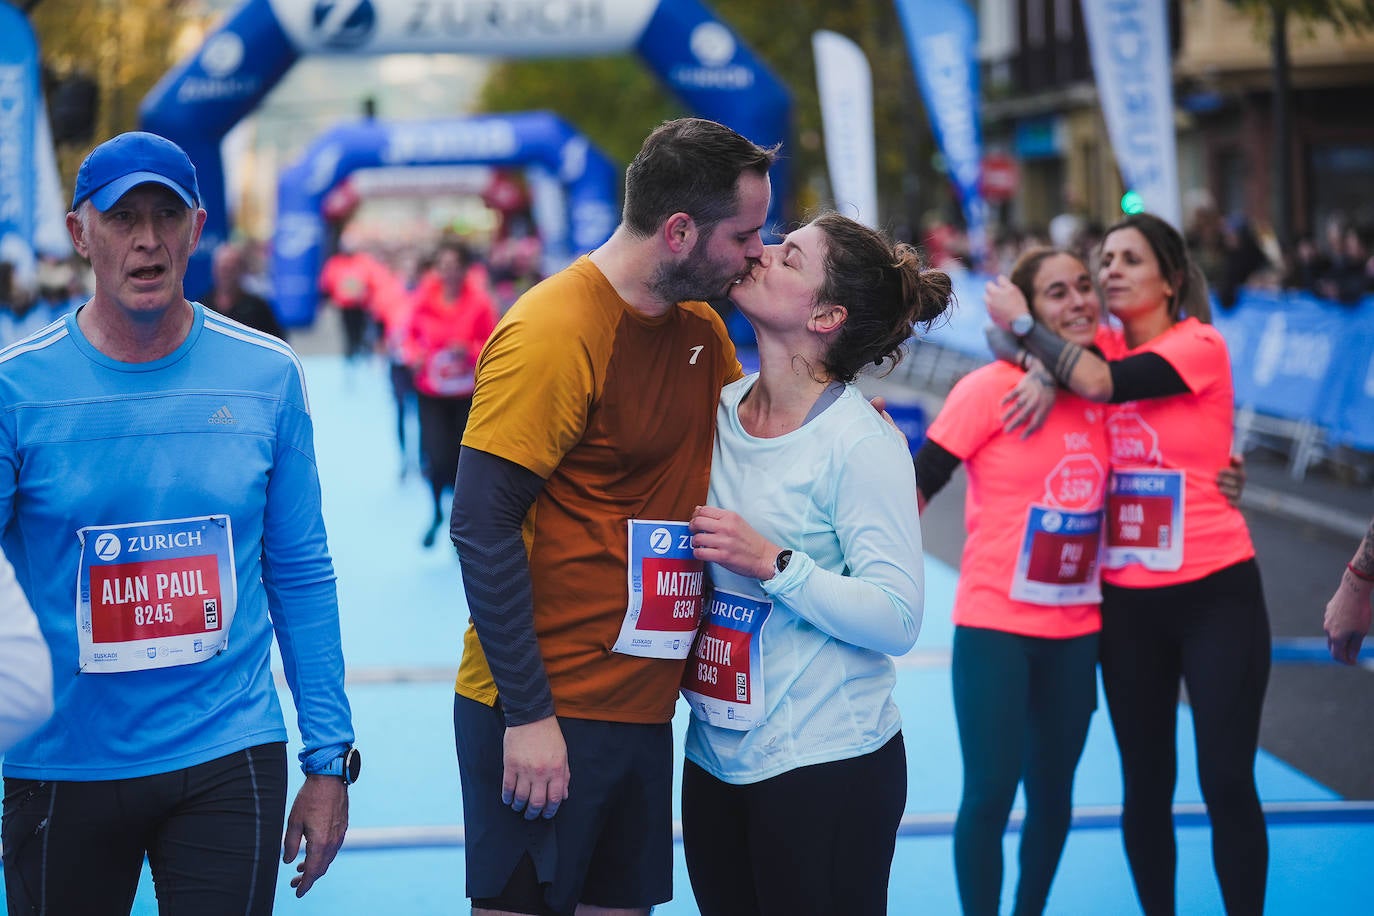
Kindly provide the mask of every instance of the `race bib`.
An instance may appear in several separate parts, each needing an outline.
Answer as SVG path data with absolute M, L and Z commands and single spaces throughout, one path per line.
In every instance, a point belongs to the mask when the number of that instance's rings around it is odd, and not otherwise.
M 1117 569 L 1136 563 L 1153 571 L 1175 571 L 1181 567 L 1183 559 L 1185 477 L 1183 470 L 1112 470 L 1107 501 L 1107 522 L 1105 563 L 1108 568 Z
M 236 608 L 237 590 L 230 519 L 225 514 L 204 517 L 82 528 L 77 533 L 81 543 L 76 612 L 80 671 L 84 673 L 111 673 L 200 663 L 225 648 Z
M 465 355 L 446 349 L 434 354 L 424 361 L 422 372 L 427 387 L 436 395 L 447 397 L 461 397 L 472 393 L 475 385 L 475 375 Z
M 733 730 L 749 730 L 762 724 L 765 714 L 763 681 L 761 675 L 761 634 L 772 608 L 771 601 L 739 595 L 717 589 L 713 594 L 705 624 L 697 636 L 684 675 L 681 691 L 697 718 L 709 724 Z
M 704 563 L 694 558 L 688 522 L 629 519 L 628 606 L 614 650 L 619 653 L 651 658 L 682 659 L 687 658 L 701 615 Z
M 1057 606 L 1101 602 L 1101 596 L 1098 572 L 1098 558 L 1101 539 L 1102 515 L 1101 511 L 1073 511 L 1041 505 L 1031 505 L 1010 589 L 1010 598 L 1036 604 Z
M 334 298 L 342 305 L 351 306 L 356 306 L 364 304 L 367 298 L 368 288 L 366 280 L 362 275 L 354 273 L 347 273 L 339 279 Z

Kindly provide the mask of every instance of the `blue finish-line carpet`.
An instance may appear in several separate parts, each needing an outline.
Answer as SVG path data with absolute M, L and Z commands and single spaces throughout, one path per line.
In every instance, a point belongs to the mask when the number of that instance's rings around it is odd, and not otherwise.
M 281 867 L 276 911 L 287 916 L 423 916 L 466 913 L 460 789 L 452 737 L 452 685 L 467 616 L 456 556 L 444 537 L 429 551 L 419 545 L 430 514 L 428 489 L 413 467 L 403 479 L 385 367 L 379 361 L 348 365 L 334 357 L 307 357 L 306 366 L 330 543 L 337 571 L 350 698 L 365 764 L 362 779 L 351 791 L 350 839 L 325 877 L 300 901 L 288 887 L 295 865 Z M 900 661 L 896 697 L 902 711 L 909 765 L 907 815 L 894 859 L 889 900 L 892 914 L 958 914 L 951 832 L 962 781 L 948 667 L 952 630 L 949 617 L 957 574 L 939 561 L 927 559 L 926 619 L 916 648 Z M 1341 803 L 1338 796 L 1275 758 L 1262 753 L 1256 767 L 1261 794 L 1270 813 L 1269 914 L 1374 914 L 1374 823 L 1367 806 Z M 1121 780 L 1104 704 L 1100 699 L 1074 789 L 1076 816 L 1047 908 L 1052 914 L 1126 914 L 1138 912 L 1116 822 Z M 1178 801 L 1178 912 L 1192 916 L 1224 913 L 1211 866 L 1210 833 L 1201 809 L 1187 708 L 1180 712 Z M 696 915 L 680 844 L 675 849 L 675 900 L 654 909 L 661 916 Z M 1005 842 L 1004 910 L 1009 909 L 1016 878 L 1016 831 Z M 151 879 L 145 872 L 133 913 L 157 914 Z M 282 687 L 295 760 L 298 747 L 289 693 Z M 675 722 L 679 751 L 687 713 L 681 705 Z M 292 795 L 303 777 L 292 765 Z

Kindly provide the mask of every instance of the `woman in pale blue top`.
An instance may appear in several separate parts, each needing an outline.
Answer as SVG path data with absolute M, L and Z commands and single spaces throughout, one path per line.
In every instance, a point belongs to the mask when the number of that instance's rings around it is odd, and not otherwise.
M 872 408 L 853 382 L 862 367 L 896 359 L 914 324 L 927 324 L 949 307 L 951 292 L 947 275 L 923 269 L 917 252 L 840 215 L 826 214 L 769 248 L 752 273 L 735 286 L 730 298 L 757 332 L 760 371 L 726 387 L 721 395 L 709 500 L 691 519 L 696 558 L 707 561 L 714 592 L 689 662 L 683 690 L 692 708 L 683 785 L 684 844 L 693 890 L 702 914 L 883 914 L 897 826 L 905 806 L 906 770 L 892 659 L 914 645 L 922 619 L 923 567 L 913 467 L 904 437 Z

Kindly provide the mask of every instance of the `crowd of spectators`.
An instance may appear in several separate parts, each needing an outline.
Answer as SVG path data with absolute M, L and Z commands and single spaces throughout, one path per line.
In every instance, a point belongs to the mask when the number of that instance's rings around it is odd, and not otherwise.
M 1339 217 L 1332 217 L 1327 223 L 1321 244 L 1309 235 L 1298 239 L 1291 268 L 1285 279 L 1285 287 L 1308 291 L 1318 296 L 1348 305 L 1357 304 L 1367 296 L 1374 294 L 1374 256 L 1371 252 L 1371 239 L 1374 235 L 1374 227 L 1359 227 Z
M 1374 293 L 1374 262 L 1370 242 L 1374 227 L 1360 226 L 1341 214 L 1327 217 L 1319 237 L 1306 233 L 1298 236 L 1289 252 L 1282 252 L 1271 231 L 1239 212 L 1223 219 L 1215 209 L 1203 206 L 1195 210 L 1190 218 L 1187 236 L 1194 257 L 1202 267 L 1222 309 L 1233 308 L 1243 287 L 1303 292 L 1333 302 L 1352 307 Z
M 1192 207 L 1186 219 L 1185 236 L 1192 258 L 1202 271 L 1218 306 L 1224 310 L 1234 309 L 1242 288 L 1249 286 L 1276 288 L 1282 279 L 1282 257 L 1271 235 L 1258 228 L 1241 212 L 1225 216 L 1215 207 L 1206 203 Z
M 1224 311 L 1234 308 L 1244 288 L 1302 292 L 1347 306 L 1355 306 L 1374 293 L 1374 225 L 1362 226 L 1339 214 L 1327 218 L 1319 235 L 1298 235 L 1290 252 L 1284 253 L 1271 228 L 1241 213 L 1224 215 L 1205 199 L 1194 199 L 1186 212 L 1184 233 L 1193 259 L 1204 272 L 1217 306 Z M 1071 211 L 1056 216 L 1045 227 L 1026 229 L 1011 225 L 998 226 L 992 234 L 988 256 L 980 261 L 973 257 L 965 231 L 949 221 L 932 214 L 922 224 L 919 243 L 935 267 L 946 270 L 977 269 L 992 275 L 1007 274 L 1019 255 L 1032 248 L 1047 245 L 1070 252 L 1088 265 L 1094 264 L 1103 226 Z
M 74 257 L 62 259 L 45 256 L 39 259 L 35 269 L 26 274 L 7 261 L 0 261 L 0 347 L 4 347 L 39 330 L 75 309 L 89 297 L 88 268 L 84 261 Z
M 1243 288 L 1298 291 L 1352 307 L 1374 293 L 1374 226 L 1360 226 L 1342 215 L 1329 216 L 1317 234 L 1301 234 L 1285 257 L 1271 231 L 1239 212 L 1225 217 L 1205 199 L 1192 201 L 1185 218 L 1185 234 L 1192 255 L 1205 274 L 1217 304 L 1223 311 L 1234 307 Z M 967 234 L 954 222 L 932 213 L 921 222 L 919 242 L 933 267 L 945 270 L 976 268 L 990 274 L 1006 273 L 1022 252 L 1043 244 L 1066 250 L 1091 265 L 1103 226 L 1068 210 L 1036 230 L 1001 225 L 991 237 L 989 255 L 979 263 L 972 255 Z M 21 339 L 79 306 L 88 296 L 88 266 L 75 256 L 67 259 L 43 258 L 27 276 L 0 260 L 0 347 Z M 207 304 L 270 333 L 286 336 L 269 309 L 243 310 L 243 304 L 264 303 L 272 297 L 262 244 L 236 240 L 216 254 L 216 290 L 204 297 Z M 542 276 L 541 249 L 537 235 L 516 233 L 493 241 L 482 259 L 498 307 L 502 311 Z M 430 264 L 412 245 L 378 245 L 376 254 L 404 289 L 411 289 Z M 368 340 L 380 342 L 381 333 L 374 330 Z

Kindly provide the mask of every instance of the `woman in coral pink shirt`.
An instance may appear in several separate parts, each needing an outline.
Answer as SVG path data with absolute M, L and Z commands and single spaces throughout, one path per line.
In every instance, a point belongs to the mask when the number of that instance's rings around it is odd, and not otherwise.
M 428 548 L 434 544 L 443 521 L 442 495 L 454 485 L 460 444 L 470 408 L 477 358 L 495 326 L 498 316 L 483 270 L 474 264 L 470 251 L 458 241 L 446 241 L 440 244 L 433 271 L 414 290 L 406 351 L 412 360 L 419 407 L 421 452 L 432 495 L 432 517 L 422 543 Z
M 1025 784 L 1026 816 L 1020 836 L 1019 873 L 1013 912 L 1029 916 L 1043 911 L 1071 823 L 1074 774 L 1096 705 L 1100 587 L 1098 571 L 1102 509 L 1109 465 L 1105 407 L 1066 393 L 1056 398 L 1039 428 L 1027 435 L 1005 428 L 1008 406 L 1027 372 L 1006 362 L 993 362 L 965 376 L 951 391 L 916 457 L 920 505 L 939 491 L 962 461 L 968 474 L 965 515 L 967 530 L 953 612 L 955 630 L 951 671 L 964 777 L 953 843 L 961 909 L 969 916 L 995 916 L 1000 910 L 1003 875 L 1003 838 L 1019 784 Z M 1082 345 L 1091 345 L 1099 326 L 1100 305 L 1087 268 L 1072 254 L 1042 247 L 1020 256 L 1011 277 L 1046 328 Z M 1040 385 L 1054 382 L 1039 368 Z
M 1102 678 L 1121 758 L 1124 785 L 1123 836 L 1139 900 L 1145 914 L 1174 914 L 1176 852 L 1171 808 L 1176 778 L 1176 723 L 1181 681 L 1186 684 L 1194 722 L 1200 783 L 1211 823 L 1214 866 L 1228 913 L 1262 913 L 1269 855 L 1265 822 L 1254 780 L 1260 716 L 1270 668 L 1270 629 L 1253 547 L 1243 517 L 1214 486 L 1216 468 L 1226 465 L 1232 440 L 1234 395 L 1226 343 L 1210 324 L 1206 286 L 1177 232 L 1159 217 L 1138 213 L 1109 228 L 1101 246 L 1097 285 L 1122 329 L 1098 335 L 1103 357 L 1028 320 L 1023 296 L 1004 280 L 989 285 L 988 304 L 991 315 L 1078 396 L 1113 405 L 1107 421 L 1112 470 L 1105 517 L 1101 651 Z

